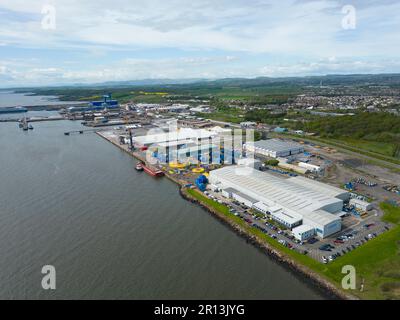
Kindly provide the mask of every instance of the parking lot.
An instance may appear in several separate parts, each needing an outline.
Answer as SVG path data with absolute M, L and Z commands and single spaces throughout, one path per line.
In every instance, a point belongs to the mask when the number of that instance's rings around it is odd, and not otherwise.
M 234 200 L 223 197 L 221 193 L 207 190 L 205 194 L 216 201 L 226 204 L 234 215 L 241 217 L 248 224 L 259 229 L 269 236 L 287 247 L 300 253 L 306 254 L 318 261 L 322 263 L 328 263 L 360 246 L 389 229 L 389 225 L 379 220 L 382 214 L 379 210 L 375 209 L 371 211 L 365 219 L 359 218 L 350 215 L 343 218 L 343 230 L 330 237 L 324 239 L 312 238 L 307 241 L 302 242 L 294 238 L 290 230 L 286 230 L 266 216 L 261 213 L 256 212 Z
M 311 245 L 314 249 L 310 252 L 316 260 L 328 262 L 334 260 L 333 258 L 343 255 L 355 249 L 389 229 L 389 225 L 381 221 L 374 215 L 373 215 L 368 218 L 362 220 L 357 224 L 350 228 L 346 228 L 332 237 L 318 241 L 318 242 Z M 321 250 L 324 245 L 326 249 Z M 327 260 L 323 259 L 324 256 Z M 330 260 L 329 257 L 333 257 Z

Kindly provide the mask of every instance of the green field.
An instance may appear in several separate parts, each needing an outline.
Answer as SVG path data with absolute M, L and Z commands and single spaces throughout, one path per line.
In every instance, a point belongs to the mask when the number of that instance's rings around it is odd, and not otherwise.
M 376 155 L 380 155 L 389 159 L 395 159 L 399 160 L 400 156 L 400 117 L 386 113 L 379 113 L 357 112 L 354 116 L 348 115 L 340 117 L 323 117 L 319 119 L 313 119 L 304 123 L 296 123 L 297 128 L 308 132 L 312 132 L 316 134 L 321 138 L 367 152 Z
M 366 151 L 368 151 L 380 154 L 391 157 L 393 156 L 396 147 L 394 143 L 386 142 L 369 141 L 365 140 L 357 139 L 345 138 L 343 138 L 338 141 L 351 147 L 354 147 L 362 149 Z
M 354 290 L 350 290 L 350 293 L 364 299 L 400 299 L 400 217 L 400 208 L 385 204 L 380 205 L 385 212 L 385 220 L 396 223 L 395 227 L 345 255 L 326 265 L 316 261 L 306 255 L 301 254 L 285 247 L 259 230 L 250 226 L 239 218 L 231 214 L 226 206 L 218 203 L 204 196 L 196 190 L 190 189 L 186 191 L 192 196 L 202 202 L 212 207 L 252 234 L 255 235 L 273 247 L 279 250 L 303 265 L 318 273 L 340 288 L 342 279 L 345 275 L 341 272 L 344 265 L 351 265 L 355 267 L 357 278 L 357 288 Z M 361 283 L 364 283 L 363 291 L 360 291 Z
M 399 208 L 395 207 L 388 203 L 384 202 L 380 204 L 381 209 L 385 212 L 384 217 L 383 215 L 383 220 L 390 223 L 396 224 L 400 224 L 400 212 Z
M 340 273 L 341 269 L 344 265 L 352 265 L 356 268 L 357 276 L 357 283 L 358 287 L 364 280 L 364 291 L 355 290 L 354 294 L 366 299 L 400 299 L 400 249 L 399 245 L 400 233 L 400 225 L 397 226 L 342 257 L 329 264 L 329 269 L 324 273 L 338 284 L 342 276 Z M 397 215 L 400 215 L 400 209 L 397 207 Z

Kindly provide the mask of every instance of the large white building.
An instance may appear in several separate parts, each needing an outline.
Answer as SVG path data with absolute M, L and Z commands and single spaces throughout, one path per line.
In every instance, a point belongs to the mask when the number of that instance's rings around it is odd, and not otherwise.
M 218 134 L 214 132 L 207 130 L 201 129 L 181 128 L 170 132 L 156 132 L 147 134 L 142 136 L 137 136 L 133 137 L 134 143 L 140 145 L 144 146 L 148 146 L 166 142 L 170 143 L 181 142 L 189 142 L 210 139 Z
M 297 143 L 282 140 L 278 139 L 270 139 L 266 140 L 262 140 L 251 143 L 245 144 L 245 150 L 257 154 L 275 158 L 280 157 L 286 157 L 303 152 L 304 152 L 304 147 Z
M 349 192 L 335 187 L 302 177 L 297 177 L 283 178 L 264 172 L 259 171 L 252 168 L 241 166 L 228 166 L 223 168 L 211 171 L 209 175 L 209 181 L 223 190 L 228 189 L 228 194 L 233 198 L 244 198 L 243 194 L 248 198 L 246 204 L 262 212 L 270 214 L 272 218 L 292 229 L 300 225 L 305 225 L 301 229 L 307 230 L 307 237 L 312 233 L 308 230 L 314 230 L 314 234 L 322 238 L 326 237 L 341 230 L 341 220 L 340 216 L 342 213 L 343 201 L 349 199 Z

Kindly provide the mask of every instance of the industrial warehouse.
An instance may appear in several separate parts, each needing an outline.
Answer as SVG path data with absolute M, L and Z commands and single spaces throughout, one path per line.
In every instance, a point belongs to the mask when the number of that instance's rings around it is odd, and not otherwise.
M 191 201 L 198 201 L 209 209 L 222 213 L 224 219 L 231 219 L 248 228 L 248 232 L 259 231 L 283 246 L 323 263 L 328 263 L 357 247 L 356 234 L 368 240 L 376 236 L 370 230 L 371 226 L 378 225 L 375 206 L 363 196 L 354 192 L 354 185 L 349 183 L 341 189 L 322 182 L 332 166 L 332 161 L 322 148 L 301 141 L 297 142 L 289 139 L 275 138 L 254 142 L 241 132 L 219 123 L 191 118 L 181 124 L 173 118 L 165 116 L 155 118 L 150 121 L 146 118 L 130 119 L 122 118 L 122 125 L 116 126 L 113 121 L 113 128 L 99 130 L 98 134 L 134 156 L 140 161 L 134 167 L 139 172 L 143 171 L 153 177 L 165 176 L 181 186 L 181 195 Z M 372 222 L 363 223 L 364 218 Z M 331 255 L 323 256 L 330 251 Z
M 305 178 L 299 177 L 282 178 L 244 166 L 231 166 L 211 171 L 209 175 L 209 182 L 221 189 L 223 194 L 227 197 L 233 198 L 249 207 L 270 215 L 275 220 L 291 229 L 294 235 L 302 241 L 314 235 L 324 238 L 341 230 L 341 218 L 344 201 L 348 200 L 350 195 L 347 191 Z
M 263 140 L 252 143 L 245 144 L 246 151 L 248 151 L 256 154 L 275 158 L 280 157 L 287 157 L 291 155 L 298 154 L 304 151 L 304 147 L 299 144 L 278 139 L 270 139 L 266 140 Z
M 188 162 L 194 163 L 198 161 L 209 164 L 210 163 L 220 164 L 222 162 L 230 164 L 240 157 L 242 147 L 240 143 L 235 141 L 231 135 L 231 131 L 219 127 L 215 127 L 207 130 L 203 129 L 181 128 L 167 132 L 158 132 L 141 136 L 132 137 L 132 143 L 138 148 L 145 150 L 149 149 L 150 156 L 157 160 L 158 162 L 167 164 L 171 162 L 187 163 Z M 126 136 L 127 144 L 129 139 Z

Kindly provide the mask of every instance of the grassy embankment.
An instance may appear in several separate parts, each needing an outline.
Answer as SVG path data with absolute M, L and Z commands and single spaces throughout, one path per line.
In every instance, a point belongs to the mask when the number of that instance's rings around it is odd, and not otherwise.
M 386 142 L 382 142 L 362 140 L 361 139 L 345 138 L 345 137 L 336 142 L 341 143 L 350 146 L 350 147 L 359 148 L 368 152 L 370 152 L 386 156 L 390 158 L 394 158 L 395 160 L 395 157 L 391 156 L 394 154 L 396 146 L 392 143 Z
M 314 140 L 315 142 L 319 142 L 329 144 L 336 147 L 345 149 L 365 155 L 370 157 L 389 162 L 396 164 L 400 164 L 400 160 L 389 155 L 395 147 L 393 144 L 367 141 L 354 139 L 344 138 L 340 140 L 336 139 L 322 138 L 311 137 L 310 140 Z
M 400 250 L 399 246 L 400 236 L 400 208 L 385 204 L 380 205 L 385 212 L 384 220 L 395 223 L 395 227 L 351 252 L 326 265 L 316 261 L 308 256 L 296 252 L 285 247 L 259 230 L 250 226 L 244 221 L 230 213 L 227 207 L 208 198 L 196 190 L 190 189 L 186 191 L 196 199 L 212 207 L 230 220 L 236 223 L 248 232 L 256 236 L 274 248 L 278 249 L 289 257 L 316 272 L 339 288 L 341 287 L 341 282 L 344 275 L 341 271 L 343 266 L 347 265 L 351 265 L 356 268 L 357 278 L 357 289 L 349 291 L 350 293 L 361 298 L 368 299 L 400 299 Z M 360 291 L 360 284 L 364 282 L 364 290 Z

